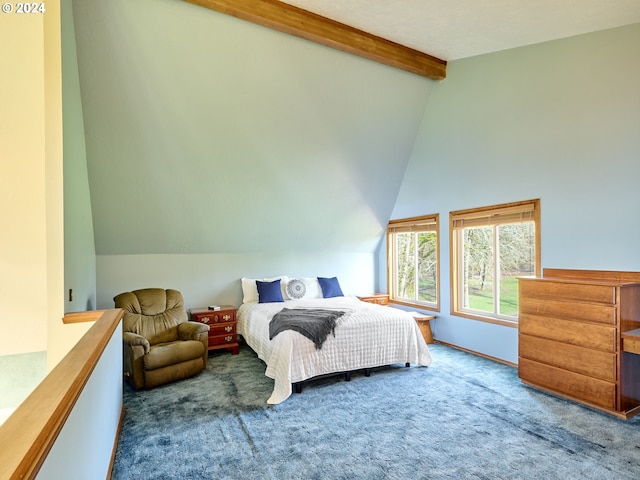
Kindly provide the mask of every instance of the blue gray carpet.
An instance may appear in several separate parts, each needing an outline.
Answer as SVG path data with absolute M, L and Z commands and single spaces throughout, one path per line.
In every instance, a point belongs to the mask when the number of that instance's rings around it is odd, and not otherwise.
M 341 377 L 323 378 L 306 384 L 301 394 L 295 394 L 279 406 L 266 405 L 274 383 L 264 376 L 264 365 L 246 345 L 236 357 L 224 352 L 211 353 L 207 370 L 193 378 L 148 391 L 135 391 L 124 385 L 125 417 L 114 463 L 112 479 L 453 479 L 617 479 L 640 479 L 640 415 L 626 422 L 523 386 L 517 377 L 517 369 L 439 345 L 430 345 L 434 362 L 429 368 L 394 366 L 375 370 L 370 377 L 354 373 L 351 382 L 344 382 Z

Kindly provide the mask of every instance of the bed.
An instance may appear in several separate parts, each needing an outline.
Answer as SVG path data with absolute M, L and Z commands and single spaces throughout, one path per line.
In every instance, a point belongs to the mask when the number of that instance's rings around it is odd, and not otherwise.
M 251 279 L 243 279 L 244 300 L 237 313 L 237 331 L 266 365 L 265 376 L 274 379 L 274 389 L 267 403 L 278 404 L 287 399 L 293 392 L 293 385 L 318 376 L 343 372 L 349 372 L 400 363 L 427 366 L 431 364 L 431 355 L 417 324 L 410 314 L 398 309 L 364 302 L 353 296 L 338 295 L 325 298 L 314 290 L 314 279 L 307 279 L 306 294 L 294 299 L 285 293 L 290 280 L 286 277 L 279 277 L 282 282 L 282 301 L 259 301 L 258 296 L 251 293 Z M 296 331 L 288 330 L 281 331 L 270 340 L 269 324 L 274 315 L 284 309 L 312 309 L 335 310 L 345 313 L 336 320 L 334 334 L 329 334 L 319 350 L 314 342 Z

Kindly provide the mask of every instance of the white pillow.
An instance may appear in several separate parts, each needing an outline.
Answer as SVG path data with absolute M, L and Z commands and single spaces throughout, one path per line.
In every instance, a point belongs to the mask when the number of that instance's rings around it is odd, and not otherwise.
M 290 280 L 287 284 L 286 291 L 288 297 L 293 300 L 298 299 L 304 298 L 306 291 L 306 285 L 304 281 L 300 279 L 295 278 Z
M 243 303 L 258 302 L 259 298 L 258 299 L 258 294 L 256 282 L 257 279 L 245 278 L 240 279 L 242 283 L 243 297 Z
M 299 278 L 304 282 L 306 289 L 305 293 L 303 298 L 323 298 L 322 290 L 318 281 L 316 277 L 311 277 L 307 278 Z
M 256 282 L 256 280 L 263 281 L 271 282 L 279 279 L 281 282 L 281 288 L 283 299 L 289 299 L 286 295 L 286 287 L 289 280 L 288 276 L 279 276 L 275 277 L 272 277 L 260 279 L 248 278 L 243 278 L 241 279 L 243 295 L 243 303 L 258 302 L 259 300 L 258 292 Z

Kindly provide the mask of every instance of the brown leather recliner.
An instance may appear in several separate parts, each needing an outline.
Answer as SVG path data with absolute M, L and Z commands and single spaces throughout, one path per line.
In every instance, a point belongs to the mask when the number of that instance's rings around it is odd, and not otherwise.
M 122 293 L 114 297 L 115 307 L 124 309 L 123 323 L 123 365 L 125 378 L 136 389 L 151 388 L 167 383 L 192 376 L 206 368 L 208 356 L 208 325 L 201 323 L 189 321 L 181 292 L 176 290 L 153 288 Z

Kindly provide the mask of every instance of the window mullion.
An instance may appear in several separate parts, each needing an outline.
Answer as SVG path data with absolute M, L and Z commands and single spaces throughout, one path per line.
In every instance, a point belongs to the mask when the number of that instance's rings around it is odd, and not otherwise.
M 400 250 L 398 247 L 398 239 L 396 234 L 394 234 L 394 263 L 395 267 L 394 278 L 394 283 L 395 295 L 399 295 L 400 283 L 399 279 L 400 269 L 399 261 L 400 261 L 399 254 L 400 256 Z
M 458 230 L 456 233 L 458 242 L 457 251 L 458 258 L 461 259 L 461 263 L 463 268 L 462 275 L 458 275 L 458 296 L 459 308 L 468 308 L 467 300 L 468 298 L 467 276 L 468 262 L 466 256 L 467 255 L 464 246 L 464 230 Z
M 414 300 L 419 300 L 418 289 L 418 280 L 419 276 L 418 267 L 418 233 L 413 233 L 414 249 Z
M 499 315 L 500 295 L 500 253 L 499 246 L 500 244 L 498 234 L 498 228 L 495 224 L 493 227 L 493 264 L 494 286 L 494 313 L 497 317 Z

